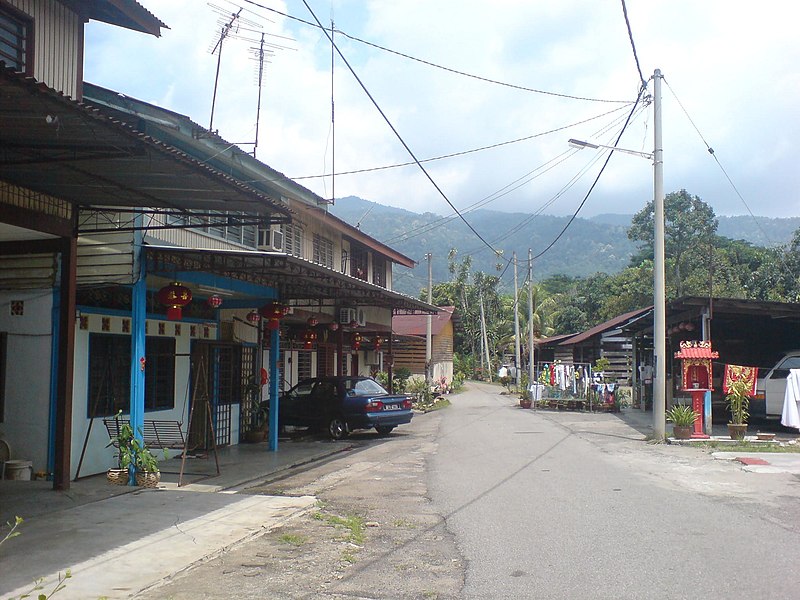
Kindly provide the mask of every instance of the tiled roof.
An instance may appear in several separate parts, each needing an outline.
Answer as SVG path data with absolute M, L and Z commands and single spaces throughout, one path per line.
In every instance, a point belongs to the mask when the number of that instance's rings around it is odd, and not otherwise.
M 570 345 L 582 342 L 598 334 L 617 327 L 629 320 L 639 316 L 650 310 L 651 306 L 643 309 L 634 310 L 609 320 L 564 341 L 559 345 Z

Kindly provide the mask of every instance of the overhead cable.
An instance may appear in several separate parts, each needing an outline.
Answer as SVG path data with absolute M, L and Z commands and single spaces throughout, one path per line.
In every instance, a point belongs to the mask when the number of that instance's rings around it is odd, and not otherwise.
M 522 86 L 499 81 L 450 68 L 394 50 L 376 44 L 351 35 L 336 28 L 335 32 L 349 39 L 410 60 L 452 73 L 481 81 L 522 91 L 582 101 L 629 105 L 631 101 L 593 98 L 566 94 Z M 330 37 L 327 30 L 322 25 L 313 13 L 314 18 L 317 22 L 313 23 L 266 6 L 253 0 L 241 0 L 251 5 L 312 27 L 316 27 L 326 32 L 326 36 Z M 307 8 L 311 11 L 309 5 L 304 1 Z
M 304 4 L 327 37 L 346 66 L 379 113 L 422 172 L 440 195 L 473 233 L 477 237 L 497 255 L 497 252 L 466 219 L 458 210 L 429 173 L 417 158 L 411 149 L 396 129 L 367 88 L 336 44 L 326 29 L 321 24 L 306 0 L 302 0 Z
M 625 0 L 621 0 L 624 17 L 631 46 L 637 69 L 642 86 L 646 87 L 647 83 L 643 75 L 635 45 L 626 6 Z

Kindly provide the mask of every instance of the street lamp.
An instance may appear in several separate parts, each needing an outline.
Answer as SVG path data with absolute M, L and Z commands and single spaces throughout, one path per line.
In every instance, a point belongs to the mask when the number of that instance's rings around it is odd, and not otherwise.
M 663 169 L 662 123 L 661 104 L 661 83 L 662 75 L 660 69 L 655 69 L 653 77 L 654 84 L 653 95 L 654 117 L 654 150 L 652 154 L 570 139 L 568 143 L 573 147 L 594 149 L 605 148 L 628 154 L 638 155 L 653 160 L 654 176 L 654 356 L 653 420 L 654 438 L 662 441 L 665 436 L 666 382 L 666 314 L 665 279 L 665 235 Z

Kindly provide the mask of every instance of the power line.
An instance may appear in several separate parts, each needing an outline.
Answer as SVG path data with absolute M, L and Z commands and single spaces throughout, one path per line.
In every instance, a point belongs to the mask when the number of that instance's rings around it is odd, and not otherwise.
M 592 98 L 561 93 L 538 89 L 504 82 L 447 67 L 397 51 L 388 48 L 351 35 L 336 28 L 335 32 L 349 39 L 392 54 L 435 68 L 459 75 L 485 82 L 522 91 L 582 101 L 605 103 L 613 103 L 629 105 L 630 101 Z M 312 12 L 312 15 L 317 22 L 313 23 L 266 6 L 253 0 L 241 0 L 249 4 L 309 26 L 318 28 L 324 31 L 329 38 L 327 31 Z M 309 5 L 304 1 L 307 8 L 311 11 Z M 337 47 L 337 52 L 341 53 Z
M 424 167 L 391 122 L 359 77 L 342 52 L 336 45 L 326 29 L 321 24 L 306 0 L 302 1 L 328 39 L 333 46 L 340 57 L 369 99 L 400 142 L 423 173 L 441 196 L 473 233 L 477 237 L 488 247 L 496 253 L 497 252 L 477 231 L 458 210 Z
M 526 141 L 568 129 L 603 117 L 621 110 L 625 108 L 625 105 L 583 120 L 559 127 L 527 136 L 480 147 L 456 152 L 420 160 L 423 163 L 431 162 L 456 157 Z M 402 163 L 340 172 L 335 173 L 336 176 L 358 174 L 415 165 L 416 163 L 412 161 Z M 298 180 L 329 177 L 331 175 L 308 175 L 297 177 L 290 177 L 294 180 Z
M 628 16 L 625 0 L 621 0 L 624 17 L 632 50 L 640 80 L 643 87 L 646 87 L 647 83 L 643 75 L 639 61 Z
M 588 199 L 603 173 L 614 152 L 613 148 L 608 153 L 601 169 L 586 194 L 584 198 L 565 226 L 561 231 L 547 247 L 533 258 L 534 261 L 539 258 L 549 251 L 562 236 L 570 226 Z M 640 89 L 637 99 L 622 129 L 616 139 L 614 146 L 616 147 L 625 131 L 639 103 L 643 94 L 646 89 L 646 85 L 643 85 Z

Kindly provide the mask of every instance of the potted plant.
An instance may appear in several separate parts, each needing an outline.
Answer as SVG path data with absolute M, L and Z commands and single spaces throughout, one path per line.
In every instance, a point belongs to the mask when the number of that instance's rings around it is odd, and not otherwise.
M 265 401 L 252 405 L 249 415 L 249 428 L 244 435 L 244 441 L 250 443 L 257 443 L 262 442 L 266 439 L 268 428 L 268 405 Z
M 117 424 L 117 435 L 111 437 L 108 446 L 113 446 L 117 448 L 117 467 L 108 469 L 107 474 L 107 480 L 111 483 L 117 485 L 127 485 L 130 477 L 130 471 L 133 461 L 132 441 L 134 438 L 132 429 L 128 421 L 123 423 L 120 421 L 121 411 L 116 414 Z
M 673 422 L 673 436 L 677 439 L 690 439 L 694 423 L 695 423 L 699 416 L 689 405 L 677 404 L 670 409 L 666 414 L 667 421 Z
M 135 476 L 136 484 L 143 487 L 156 488 L 160 480 L 160 471 L 158 465 L 158 461 L 154 454 L 149 450 L 143 442 L 134 437 L 131 442 L 131 446 L 134 454 L 133 459 L 133 463 L 135 470 Z
M 745 437 L 749 415 L 749 401 L 752 389 L 751 385 L 747 381 L 740 380 L 730 384 L 726 397 L 728 407 L 731 413 L 731 419 L 728 425 L 729 434 L 731 438 L 741 440 Z

